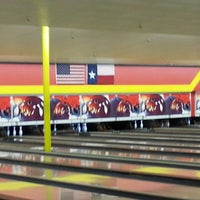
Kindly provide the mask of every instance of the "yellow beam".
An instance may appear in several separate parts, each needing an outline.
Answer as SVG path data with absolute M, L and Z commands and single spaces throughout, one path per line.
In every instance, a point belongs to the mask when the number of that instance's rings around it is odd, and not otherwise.
M 191 90 L 192 92 L 194 90 L 197 85 L 200 81 L 200 69 L 199 71 L 195 77 L 190 84 Z
M 29 86 L 25 85 L 21 86 L 23 85 L 12 85 L 10 86 L 0 86 L 0 95 L 10 95 L 8 96 L 13 95 L 39 95 L 43 94 L 43 87 L 41 86 L 35 85 Z
M 48 87 L 50 91 L 50 94 L 54 95 L 59 94 L 72 94 L 76 95 L 83 94 L 103 94 L 114 93 L 112 94 L 121 93 L 165 93 L 172 92 L 170 93 L 177 92 L 191 92 L 196 85 L 196 84 L 192 83 L 194 84 L 186 85 L 76 85 L 48 86 Z M 43 87 L 41 86 L 0 86 L 0 95 L 43 95 Z M 45 74 L 47 75 L 46 71 Z M 197 81 L 194 82 L 196 83 Z
M 42 47 L 43 65 L 43 87 L 44 105 L 44 148 L 45 152 L 50 152 L 51 150 L 51 133 L 50 114 L 50 75 L 49 62 L 50 64 L 49 57 L 49 27 L 47 26 L 43 26 L 42 29 Z
M 160 93 L 187 92 L 191 92 L 191 88 L 190 85 L 76 85 L 67 85 L 63 86 L 50 86 L 50 93 L 55 95 L 58 94 L 75 94 L 73 95 L 82 94 L 117 94 L 122 93 L 120 94 L 131 93 Z

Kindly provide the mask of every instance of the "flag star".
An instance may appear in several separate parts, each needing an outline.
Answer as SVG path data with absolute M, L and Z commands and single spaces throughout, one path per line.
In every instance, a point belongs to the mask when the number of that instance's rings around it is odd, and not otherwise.
M 89 73 L 90 79 L 95 79 L 96 73 L 93 72 L 93 70 L 90 72 Z

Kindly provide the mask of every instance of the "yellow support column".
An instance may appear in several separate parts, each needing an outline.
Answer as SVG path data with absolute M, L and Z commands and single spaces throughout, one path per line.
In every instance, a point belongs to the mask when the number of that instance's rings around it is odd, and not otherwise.
M 42 29 L 42 48 L 43 66 L 43 86 L 44 104 L 44 148 L 45 152 L 50 152 L 51 150 L 51 133 L 50 114 L 50 75 L 49 64 L 50 66 L 49 57 L 49 27 L 47 26 L 43 26 Z

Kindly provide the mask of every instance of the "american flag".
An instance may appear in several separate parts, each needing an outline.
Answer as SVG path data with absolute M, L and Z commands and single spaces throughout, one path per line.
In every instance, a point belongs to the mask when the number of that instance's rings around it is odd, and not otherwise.
M 58 64 L 56 64 L 56 84 L 85 84 L 86 82 L 86 66 L 84 65 L 73 65 L 62 63 Z

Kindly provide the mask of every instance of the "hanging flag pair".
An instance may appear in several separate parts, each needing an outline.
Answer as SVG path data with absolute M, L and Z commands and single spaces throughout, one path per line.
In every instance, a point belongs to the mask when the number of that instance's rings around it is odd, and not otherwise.
M 60 63 L 62 64 L 56 64 L 56 84 L 114 84 L 114 80 L 115 70 L 114 65 L 104 64 L 99 65 L 95 64 L 81 65 L 74 65 L 66 64 Z

